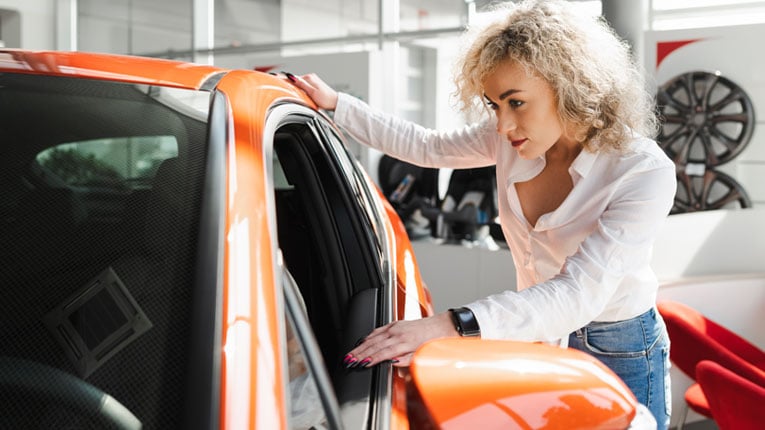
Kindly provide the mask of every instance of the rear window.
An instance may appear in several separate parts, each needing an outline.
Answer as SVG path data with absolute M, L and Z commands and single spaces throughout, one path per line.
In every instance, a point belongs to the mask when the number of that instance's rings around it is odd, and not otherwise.
M 103 81 L 30 75 L 0 74 L 0 243 L 0 282 L 3 298 L 0 303 L 0 354 L 75 375 L 119 401 L 137 416 L 146 428 L 178 428 L 181 423 L 186 390 L 195 260 L 202 186 L 204 179 L 210 93 Z M 67 428 L 78 422 L 85 428 L 106 428 L 65 408 L 61 402 L 29 398 L 5 389 L 0 395 L 4 410 L 0 417 L 0 428 Z M 57 378 L 51 390 L 78 391 Z
M 150 187 L 151 181 L 160 165 L 164 160 L 178 156 L 178 143 L 174 135 L 163 136 L 136 136 L 107 138 L 61 144 L 44 150 L 36 156 L 36 161 L 68 185 L 84 187 L 93 186 L 118 186 L 134 189 Z

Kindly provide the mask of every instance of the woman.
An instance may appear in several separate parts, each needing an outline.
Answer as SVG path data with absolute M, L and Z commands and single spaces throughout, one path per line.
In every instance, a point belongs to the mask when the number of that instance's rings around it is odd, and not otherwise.
M 655 304 L 658 282 L 649 264 L 654 239 L 672 205 L 676 187 L 674 165 L 650 137 L 657 131 L 651 98 L 625 44 L 603 22 L 581 15 L 568 3 L 555 1 L 528 1 L 512 6 L 503 18 L 481 30 L 458 63 L 457 92 L 466 111 L 482 101 L 494 114 L 464 128 L 440 133 L 375 110 L 351 96 L 334 91 L 315 75 L 288 76 L 322 108 L 335 111 L 334 121 L 362 143 L 409 162 L 428 167 L 470 168 L 496 164 L 499 217 L 518 274 L 517 291 L 507 291 L 422 320 L 396 322 L 375 330 L 345 356 L 346 365 L 367 367 L 392 359 L 398 365 L 407 365 L 418 345 L 440 336 L 477 335 L 484 338 L 558 343 L 593 354 L 616 372 L 655 416 L 659 428 L 668 428 L 670 409 L 668 336 Z

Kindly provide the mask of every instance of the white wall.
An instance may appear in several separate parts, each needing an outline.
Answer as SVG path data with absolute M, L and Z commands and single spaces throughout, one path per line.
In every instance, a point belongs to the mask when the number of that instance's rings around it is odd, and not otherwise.
M 495 251 L 479 248 L 467 248 L 461 245 L 441 244 L 428 240 L 413 241 L 413 249 L 422 274 L 423 280 L 431 291 L 435 311 L 439 312 L 468 303 L 480 298 L 507 290 L 516 290 L 516 273 L 510 253 L 507 249 Z
M 0 9 L 16 10 L 19 14 L 20 22 L 20 48 L 36 50 L 48 50 L 55 49 L 56 45 L 56 0 L 26 0 L 23 2 L 16 0 L 0 0 Z

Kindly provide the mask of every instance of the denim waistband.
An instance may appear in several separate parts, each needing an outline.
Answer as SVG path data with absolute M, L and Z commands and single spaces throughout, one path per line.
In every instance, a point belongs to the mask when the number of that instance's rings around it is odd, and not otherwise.
M 632 318 L 627 319 L 623 320 L 611 321 L 594 321 L 581 328 L 576 330 L 575 333 L 577 335 L 581 335 L 583 330 L 587 328 L 601 327 L 607 325 L 615 325 L 628 324 L 632 322 L 637 322 L 641 320 L 644 322 L 651 323 L 655 322 L 658 318 L 657 319 L 658 312 L 655 306 L 645 312 Z

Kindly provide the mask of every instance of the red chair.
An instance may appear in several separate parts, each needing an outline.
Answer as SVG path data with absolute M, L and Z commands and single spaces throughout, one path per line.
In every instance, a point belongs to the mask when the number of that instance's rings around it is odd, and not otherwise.
M 696 374 L 698 382 L 708 401 L 713 418 L 720 430 L 761 430 L 765 422 L 765 379 L 765 373 L 754 373 L 755 379 L 748 379 L 725 368 L 721 365 L 713 361 L 703 360 L 696 366 Z
M 670 356 L 673 363 L 684 373 L 697 382 L 696 367 L 699 362 L 708 360 L 718 363 L 731 371 L 752 380 L 752 373 L 765 373 L 765 352 L 742 337 L 713 321 L 689 306 L 675 301 L 664 300 L 657 303 L 657 307 L 666 324 L 671 343 Z M 712 413 L 705 394 L 698 384 L 694 384 L 685 393 L 686 405 L 701 415 L 712 418 Z M 684 409 L 677 429 L 682 429 L 688 409 Z

